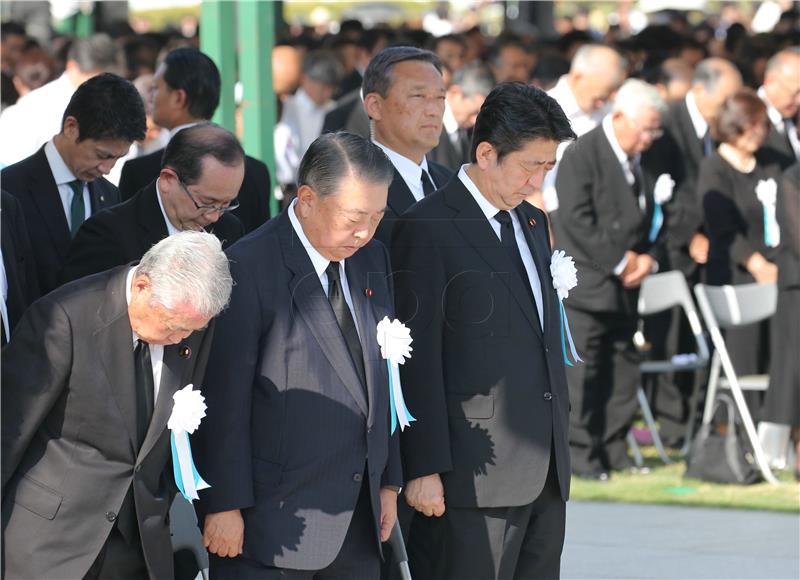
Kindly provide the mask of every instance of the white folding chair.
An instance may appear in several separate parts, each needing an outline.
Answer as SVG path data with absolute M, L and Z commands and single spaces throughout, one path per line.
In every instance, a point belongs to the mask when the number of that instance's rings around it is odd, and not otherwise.
M 739 412 L 748 439 L 753 449 L 756 462 L 766 481 L 774 484 L 778 483 L 771 470 L 743 395 L 743 390 L 767 390 L 769 379 L 768 375 L 755 375 L 737 376 L 723 337 L 721 330 L 734 328 L 766 320 L 774 314 L 777 302 L 777 288 L 775 284 L 756 284 L 713 286 L 699 284 L 695 286 L 696 298 L 715 350 L 711 363 L 710 373 L 702 422 L 705 426 L 712 421 L 714 399 L 718 389 L 729 389 Z
M 696 352 L 676 356 L 669 360 L 648 360 L 640 363 L 640 372 L 644 375 L 653 375 L 662 373 L 695 371 L 707 367 L 709 359 L 709 350 L 699 317 L 683 274 L 677 270 L 651 275 L 644 279 L 640 289 L 638 308 L 638 315 L 645 316 L 656 314 L 679 306 L 688 320 L 696 342 Z M 658 454 L 665 463 L 671 463 L 662 443 L 652 412 L 642 385 L 637 387 L 637 398 L 646 423 L 651 433 Z M 635 464 L 640 468 L 643 464 L 642 456 L 633 434 L 629 432 L 627 439 L 629 446 L 633 452 Z M 693 410 L 696 406 L 696 393 L 692 399 L 689 421 L 687 428 L 687 439 L 691 436 L 692 426 L 695 419 Z
M 197 517 L 193 506 L 181 494 L 177 494 L 170 509 L 170 527 L 173 552 L 181 550 L 187 550 L 193 554 L 203 580 L 209 580 L 209 564 L 208 555 L 203 543 L 202 535 L 197 524 Z

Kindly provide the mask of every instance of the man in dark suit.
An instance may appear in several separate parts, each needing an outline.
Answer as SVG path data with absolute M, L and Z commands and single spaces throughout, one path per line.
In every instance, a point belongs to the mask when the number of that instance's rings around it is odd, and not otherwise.
M 658 269 L 665 229 L 653 230 L 656 181 L 660 190 L 673 188 L 662 183 L 672 179 L 671 160 L 660 156 L 648 157 L 645 153 L 661 133 L 661 116 L 667 107 L 656 88 L 633 78 L 625 82 L 617 93 L 611 114 L 605 117 L 600 126 L 579 138 L 564 154 L 557 179 L 560 203 L 559 212 L 553 216 L 555 240 L 576 261 L 579 284 L 564 303 L 578 352 L 585 362 L 567 369 L 571 402 L 570 443 L 573 472 L 582 477 L 606 480 L 611 470 L 631 467 L 625 440 L 637 406 L 636 391 L 639 377 L 638 358 L 633 342 L 638 320 L 637 311 L 638 288 L 644 278 Z M 667 203 L 665 192 L 660 191 L 662 205 Z
M 131 83 L 115 75 L 102 74 L 87 81 L 78 88 L 64 112 L 61 132 L 32 156 L 2 170 L 0 177 L 4 188 L 20 202 L 29 231 L 37 271 L 39 288 L 44 295 L 58 286 L 58 276 L 67 254 L 71 238 L 75 236 L 83 221 L 93 214 L 120 201 L 119 190 L 101 176 L 109 173 L 118 159 L 126 154 L 133 141 L 143 139 L 145 134 L 145 110 L 139 93 Z
M 11 333 L 26 309 L 39 296 L 38 283 L 33 255 L 22 209 L 18 201 L 6 191 L 2 190 L 0 200 L 0 266 L 2 273 L 0 289 L 3 293 L 0 314 L 2 321 L 0 344 L 5 345 L 8 341 Z
M 429 578 L 558 578 L 570 477 L 567 433 L 569 400 L 559 335 L 559 306 L 549 269 L 551 251 L 546 216 L 523 200 L 541 185 L 545 174 L 555 163 L 557 145 L 575 137 L 559 105 L 542 91 L 521 83 L 502 83 L 489 94 L 476 120 L 470 163 L 444 187 L 412 207 L 396 222 L 391 249 L 398 315 L 411 327 L 415 355 L 400 369 L 408 407 L 417 420 L 401 437 L 407 503 L 418 511 L 412 523 L 408 548 L 414 576 Z
M 376 238 L 389 245 L 392 227 L 397 218 L 413 204 L 447 183 L 453 174 L 445 167 L 427 160 L 426 156 L 438 143 L 443 130 L 442 123 L 446 90 L 442 76 L 442 66 L 437 56 L 429 51 L 407 46 L 385 48 L 371 60 L 365 72 L 363 88 L 365 109 L 372 123 L 373 141 L 386 153 L 395 169 L 394 178 L 390 186 L 386 213 L 376 233 Z
M 800 48 L 794 47 L 778 52 L 768 61 L 765 71 L 763 84 L 758 90 L 758 95 L 765 103 L 770 122 L 770 128 L 764 146 L 772 149 L 780 155 L 782 167 L 786 169 L 800 159 L 800 138 L 797 127 L 797 115 L 800 108 Z
M 377 342 L 377 323 L 394 312 L 388 253 L 383 245 L 371 239 L 385 209 L 391 168 L 381 150 L 360 137 L 345 133 L 324 134 L 313 143 L 300 163 L 298 197 L 280 216 L 235 244 L 228 252 L 236 285 L 230 306 L 218 321 L 209 370 L 203 386 L 210 411 L 197 439 L 198 467 L 212 487 L 200 493 L 205 543 L 211 553 L 211 574 L 216 578 L 378 578 L 380 542 L 387 539 L 395 521 L 397 494 L 402 483 L 398 431 L 390 435 L 388 371 Z
M 244 234 L 242 224 L 230 212 L 237 207 L 236 199 L 244 173 L 244 152 L 235 136 L 224 128 L 207 123 L 185 129 L 176 134 L 166 147 L 159 177 L 127 201 L 98 213 L 84 223 L 73 241 L 61 275 L 63 281 L 69 281 L 139 259 L 151 246 L 169 235 L 185 230 L 205 230 L 216 235 L 225 247 L 240 238 Z
M 201 385 L 212 336 L 205 328 L 228 301 L 232 283 L 226 258 L 216 237 L 204 233 L 186 232 L 165 239 L 146 253 L 139 265 L 127 265 L 65 285 L 31 305 L 2 354 L 2 513 L 4 577 L 11 578 L 172 578 L 172 564 L 168 512 L 176 490 L 170 458 L 170 436 L 165 427 L 173 409 L 173 393 L 189 384 Z
M 193 48 L 180 48 L 169 52 L 154 75 L 151 93 L 153 119 L 156 124 L 170 131 L 171 137 L 184 128 L 211 120 L 219 103 L 221 86 L 220 73 L 213 61 L 205 54 Z M 261 161 L 246 155 L 245 162 L 245 176 L 238 194 L 238 207 L 232 212 L 243 224 L 246 232 L 252 231 L 270 218 L 269 202 L 271 194 L 269 174 L 266 165 Z M 147 155 L 129 160 L 123 165 L 119 186 L 123 200 L 127 200 L 159 176 L 164 149 L 160 149 Z

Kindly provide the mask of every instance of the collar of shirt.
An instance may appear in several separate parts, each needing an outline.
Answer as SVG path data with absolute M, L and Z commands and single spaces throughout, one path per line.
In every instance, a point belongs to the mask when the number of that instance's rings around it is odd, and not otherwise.
M 629 185 L 633 184 L 635 180 L 629 157 L 621 147 L 615 134 L 612 122 L 612 115 L 607 115 L 602 122 L 602 127 L 605 135 L 608 140 L 614 154 L 622 167 Z
M 376 140 L 372 141 L 383 150 L 393 165 L 399 173 L 411 191 L 417 201 L 421 200 L 424 196 L 424 193 L 421 182 L 422 171 L 424 170 L 428 173 L 435 188 L 439 186 L 434 181 L 428 170 L 427 157 L 423 157 L 422 163 L 418 165 L 413 161 L 387 147 Z
M 297 201 L 295 198 L 290 205 L 288 213 L 291 224 L 301 243 L 305 249 L 311 261 L 317 276 L 321 278 L 325 275 L 325 271 L 331 261 L 321 255 L 318 250 L 314 247 L 308 239 L 298 218 L 295 212 Z M 340 270 L 344 265 L 344 260 L 340 262 Z
M 45 154 L 53 176 L 57 185 L 64 185 L 76 180 L 76 178 L 64 161 L 57 149 L 52 139 L 45 144 Z
M 465 170 L 470 166 L 466 164 L 462 165 L 458 173 L 458 177 L 474 199 L 497 235 L 500 236 L 500 226 L 494 218 L 500 210 L 491 203 L 481 192 L 475 183 L 471 179 Z
M 159 187 L 159 181 L 157 178 L 155 186 L 156 188 L 157 199 L 167 230 L 168 236 L 174 235 L 180 232 L 172 223 L 168 217 L 163 205 L 161 193 Z
M 192 122 L 177 126 L 169 130 L 168 135 L 170 141 L 174 135 L 181 130 L 187 128 L 192 127 L 201 123 L 202 122 Z
M 163 365 L 164 345 L 160 345 L 149 343 L 149 346 L 154 383 L 154 402 L 157 403 L 160 386 L 160 380 L 162 373 Z M 126 304 L 130 304 L 132 292 L 131 287 L 136 268 L 136 265 L 129 269 L 126 279 Z M 140 339 L 136 332 L 132 330 L 132 342 L 133 350 L 136 349 L 137 343 Z
M 709 128 L 708 124 L 699 111 L 693 94 L 690 90 L 685 97 L 685 101 L 689 115 L 698 139 L 703 139 Z
M 453 135 L 457 136 L 459 128 L 457 120 L 455 118 L 449 103 L 445 100 L 445 108 L 443 116 L 443 126 L 448 135 L 452 137 Z
M 758 89 L 757 93 L 766 106 L 768 118 L 777 131 L 782 134 L 785 132 L 784 120 L 781 114 L 771 103 L 763 86 Z

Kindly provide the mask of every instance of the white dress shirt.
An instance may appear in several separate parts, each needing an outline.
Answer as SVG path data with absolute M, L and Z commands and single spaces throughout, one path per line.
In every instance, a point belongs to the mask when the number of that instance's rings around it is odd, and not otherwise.
M 298 149 L 298 156 L 302 158 L 308 148 L 315 139 L 321 135 L 325 117 L 336 105 L 334 101 L 330 100 L 322 105 L 317 105 L 303 89 L 299 88 L 284 104 L 283 112 L 280 121 L 288 126 L 297 141 Z
M 418 165 L 413 161 L 373 139 L 373 143 L 380 147 L 385 153 L 408 187 L 416 201 L 422 200 L 425 196 L 421 181 L 423 170 L 427 173 L 435 189 L 439 187 L 433 178 L 429 171 L 426 157 L 423 157 L 422 163 Z
M 452 144 L 457 146 L 459 138 L 459 126 L 457 121 L 448 102 L 445 100 L 445 108 L 442 121 L 443 121 L 443 127 L 447 134 Z
M 60 197 L 66 220 L 68 225 L 68 229 L 72 230 L 71 205 L 74 195 L 74 191 L 68 184 L 76 179 L 76 178 L 66 164 L 56 148 L 52 139 L 45 146 L 44 151 L 59 192 Z M 91 202 L 87 185 L 84 181 L 83 188 L 83 195 L 85 214 L 85 220 L 91 216 Z
M 791 144 L 795 157 L 800 158 L 800 138 L 798 135 L 797 127 L 793 120 L 789 119 L 784 119 L 781 114 L 771 103 L 763 86 L 758 89 L 758 95 L 766 105 L 768 118 L 779 134 L 787 136 Z
M 154 406 L 157 403 L 160 385 L 160 381 L 163 367 L 163 362 L 164 346 L 148 343 L 150 352 L 154 384 Z M 131 288 L 136 266 L 129 268 L 126 280 L 126 301 L 129 306 L 132 293 Z M 136 332 L 132 330 L 132 341 L 133 349 L 136 349 L 137 343 L 140 339 Z
M 8 318 L 7 302 L 8 294 L 8 283 L 2 251 L 0 248 L 0 319 L 2 319 L 3 328 L 5 333 L 6 341 L 10 340 L 10 324 Z
M 321 255 L 308 239 L 299 220 L 296 215 L 295 208 L 298 200 L 294 199 L 290 205 L 288 213 L 291 224 L 301 243 L 305 249 L 311 261 L 326 297 L 328 294 L 329 282 L 326 270 L 331 261 Z M 343 294 L 356 326 L 356 329 L 360 338 L 360 331 L 358 325 L 358 320 L 354 308 L 345 269 L 345 260 L 339 261 L 339 271 Z
M 691 91 L 685 96 L 685 101 L 690 118 L 696 135 L 698 139 L 703 140 L 709 128 L 708 124 L 697 107 L 693 93 Z
M 567 75 L 563 75 L 556 84 L 547 94 L 558 102 L 570 122 L 571 127 L 579 138 L 599 125 L 604 117 L 610 112 L 610 104 L 592 113 L 585 113 L 578 104 L 574 94 L 567 81 Z M 545 208 L 548 212 L 557 210 L 559 205 L 555 184 L 559 165 L 564 152 L 570 143 L 565 141 L 558 146 L 556 154 L 556 165 L 545 176 L 542 187 L 543 199 Z
M 515 211 L 508 211 L 511 217 L 516 243 L 520 253 L 535 300 L 535 305 L 538 313 L 540 324 L 543 330 L 544 319 L 543 314 L 543 298 L 540 278 L 534 259 Z M 494 217 L 501 210 L 497 208 L 483 195 L 475 184 L 466 173 L 466 165 L 462 165 L 458 177 L 475 200 L 488 221 L 498 239 L 501 240 L 501 223 Z

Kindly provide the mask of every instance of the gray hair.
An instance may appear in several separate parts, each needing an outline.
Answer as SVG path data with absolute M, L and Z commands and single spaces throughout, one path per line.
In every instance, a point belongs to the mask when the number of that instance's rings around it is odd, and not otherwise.
M 443 67 L 438 56 L 432 52 L 409 46 L 397 46 L 385 48 L 373 57 L 369 63 L 365 72 L 362 85 L 362 91 L 364 96 L 374 92 L 385 97 L 390 89 L 393 81 L 392 76 L 393 70 L 396 65 L 402 62 L 414 60 L 431 63 L 440 74 Z
M 167 237 L 152 247 L 142 258 L 135 271 L 135 275 L 146 275 L 151 281 L 151 303 L 158 304 L 169 310 L 174 309 L 181 305 L 189 305 L 204 317 L 212 318 L 221 312 L 227 305 L 230 297 L 233 281 L 229 270 L 228 260 L 222 250 L 221 243 L 217 237 L 209 233 L 194 231 L 185 231 Z
M 331 86 L 335 86 L 339 84 L 344 75 L 344 69 L 342 64 L 335 54 L 326 50 L 316 50 L 307 54 L 303 60 L 302 67 L 302 72 L 309 78 L 318 82 Z
M 773 55 L 768 61 L 765 68 L 765 74 L 770 73 L 777 72 L 791 63 L 790 57 L 800 57 L 800 46 L 792 46 L 782 50 Z M 800 71 L 795 70 L 791 71 L 787 70 L 787 74 L 800 74 Z
M 106 33 L 98 33 L 88 37 L 75 39 L 69 49 L 67 58 L 76 62 L 81 73 L 104 72 L 121 73 L 121 53 L 112 39 Z
M 486 66 L 479 63 L 472 63 L 464 66 L 453 74 L 452 80 L 451 84 L 459 87 L 463 96 L 467 98 L 473 97 L 477 95 L 486 96 L 491 92 L 495 85 L 495 79 L 491 72 Z
M 614 75 L 615 80 L 615 84 L 621 83 L 625 77 L 625 72 L 626 64 L 625 60 L 619 52 L 613 48 L 605 45 L 597 44 L 585 44 L 578 49 L 575 54 L 571 63 L 570 72 L 575 72 L 587 75 L 595 75 L 600 74 L 604 76 Z M 610 61 L 616 61 L 614 64 Z
M 738 71 L 730 61 L 717 57 L 713 57 L 701 61 L 696 67 L 692 81 L 692 85 L 702 85 L 707 92 L 710 93 L 715 91 L 720 80 L 725 73 L 732 73 L 739 74 Z
M 325 133 L 311 144 L 302 159 L 298 171 L 298 186 L 309 185 L 321 198 L 338 193 L 343 178 L 350 175 L 371 183 L 385 183 L 388 187 L 394 176 L 394 167 L 385 154 L 377 145 L 359 136 L 346 132 Z
M 613 105 L 613 112 L 621 112 L 630 117 L 643 109 L 649 109 L 654 110 L 663 115 L 667 110 L 667 105 L 663 98 L 655 87 L 639 79 L 629 79 L 625 81 L 617 92 Z

